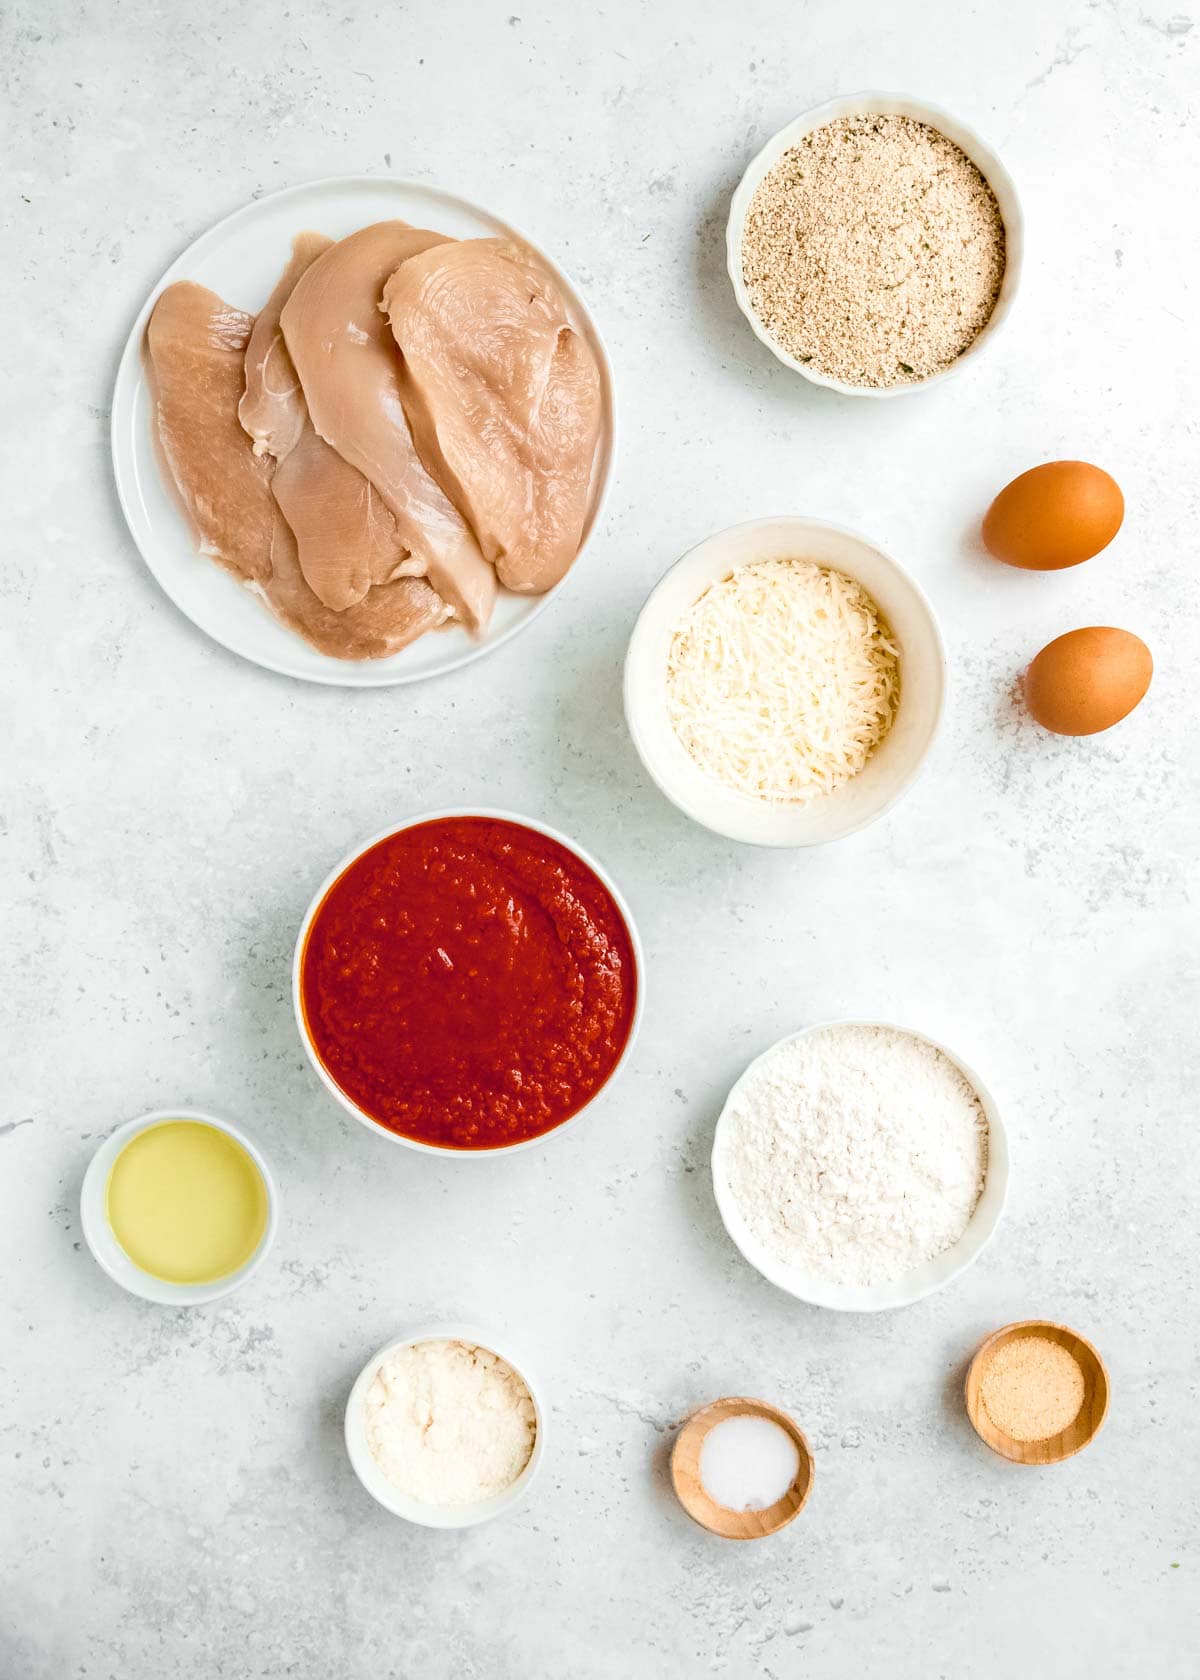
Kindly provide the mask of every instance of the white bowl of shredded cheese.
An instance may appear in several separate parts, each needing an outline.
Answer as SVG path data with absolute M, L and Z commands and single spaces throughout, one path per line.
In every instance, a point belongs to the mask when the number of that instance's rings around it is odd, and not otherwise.
M 909 1028 L 881 1021 L 837 1021 L 814 1026 L 774 1043 L 750 1064 L 729 1093 L 714 1134 L 712 1168 L 713 1191 L 726 1231 L 742 1256 L 772 1284 L 809 1304 L 842 1311 L 874 1312 L 911 1304 L 947 1286 L 978 1258 L 998 1227 L 1007 1198 L 1009 1170 L 1008 1138 L 995 1101 L 974 1070 L 938 1041 Z
M 545 1409 L 526 1367 L 498 1350 L 493 1339 L 470 1326 L 440 1323 L 383 1347 L 366 1363 L 349 1396 L 345 1417 L 345 1440 L 352 1467 L 367 1492 L 388 1511 L 420 1526 L 445 1529 L 471 1527 L 501 1514 L 525 1494 L 538 1470 L 544 1454 Z
M 849 530 L 807 518 L 785 516 L 737 525 L 698 544 L 665 574 L 646 601 L 630 641 L 624 675 L 625 712 L 635 748 L 659 789 L 691 819 L 730 839 L 764 846 L 803 847 L 845 838 L 882 816 L 911 786 L 931 750 L 943 710 L 947 664 L 933 607 L 911 576 L 884 552 Z M 806 646 L 810 617 L 817 643 Z M 792 570 L 796 587 L 783 587 Z

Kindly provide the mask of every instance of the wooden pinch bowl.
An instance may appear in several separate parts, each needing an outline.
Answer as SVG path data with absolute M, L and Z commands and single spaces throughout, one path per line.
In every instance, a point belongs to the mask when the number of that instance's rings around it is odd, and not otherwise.
M 1033 1320 L 1013 1323 L 993 1333 L 979 1347 L 967 1371 L 965 1383 L 966 1407 L 971 1423 L 982 1440 L 999 1455 L 1017 1464 L 1040 1466 L 1061 1462 L 1085 1448 L 1100 1430 L 1107 1412 L 1110 1392 L 1109 1376 L 1101 1356 L 1091 1343 L 1066 1326 L 1047 1321 Z M 989 1360 L 999 1347 L 1019 1336 L 1036 1335 L 1063 1347 L 1077 1361 L 1084 1380 L 1084 1396 L 1077 1416 L 1065 1430 L 1041 1440 L 1019 1441 L 996 1427 L 986 1411 L 982 1394 L 982 1381 Z
M 811 1491 L 814 1473 L 812 1456 L 804 1433 L 787 1413 L 765 1401 L 743 1397 L 726 1397 L 713 1402 L 690 1414 L 679 1430 L 671 1455 L 671 1476 L 674 1490 L 685 1511 L 697 1524 L 719 1537 L 735 1540 L 750 1540 L 773 1534 L 791 1522 L 800 1513 Z M 784 1430 L 796 1446 L 800 1462 L 794 1481 L 786 1493 L 772 1505 L 758 1510 L 738 1511 L 719 1505 L 707 1492 L 700 1477 L 700 1454 L 703 1441 L 712 1428 L 732 1416 L 763 1416 Z

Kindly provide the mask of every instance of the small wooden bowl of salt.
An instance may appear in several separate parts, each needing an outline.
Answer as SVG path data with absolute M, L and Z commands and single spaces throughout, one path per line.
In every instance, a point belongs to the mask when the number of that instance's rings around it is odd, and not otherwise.
M 675 1441 L 671 1459 L 672 1484 L 683 1508 L 701 1527 L 725 1539 L 748 1540 L 775 1533 L 797 1517 L 812 1490 L 813 1462 L 806 1438 L 791 1416 L 767 1402 L 743 1397 L 727 1397 L 704 1406 L 685 1420 Z
M 993 1451 L 1014 1463 L 1040 1466 L 1060 1462 L 1085 1448 L 1100 1430 L 1109 1404 L 1109 1377 L 1102 1359 L 1090 1342 L 1067 1327 L 1052 1322 L 1035 1320 L 1009 1324 L 986 1339 L 975 1354 L 965 1378 L 966 1410 L 977 1433 Z

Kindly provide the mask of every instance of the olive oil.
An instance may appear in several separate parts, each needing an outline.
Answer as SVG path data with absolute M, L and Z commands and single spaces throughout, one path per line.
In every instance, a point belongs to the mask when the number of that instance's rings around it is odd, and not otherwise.
M 111 1169 L 106 1190 L 106 1215 L 117 1241 L 133 1263 L 158 1280 L 180 1284 L 208 1284 L 235 1272 L 253 1256 L 267 1228 L 268 1196 L 262 1173 L 244 1147 L 222 1129 L 196 1120 L 165 1120 L 135 1135 L 119 1154 Z

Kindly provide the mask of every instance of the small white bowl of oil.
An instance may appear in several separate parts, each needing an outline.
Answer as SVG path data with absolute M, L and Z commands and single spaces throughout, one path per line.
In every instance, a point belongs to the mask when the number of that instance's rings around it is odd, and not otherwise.
M 95 1260 L 113 1281 L 140 1299 L 171 1306 L 199 1305 L 219 1299 L 243 1284 L 258 1270 L 273 1244 L 279 1219 L 279 1193 L 267 1161 L 251 1139 L 232 1123 L 207 1113 L 182 1108 L 156 1111 L 126 1122 L 109 1135 L 92 1158 L 81 1188 L 81 1220 L 84 1237 Z

